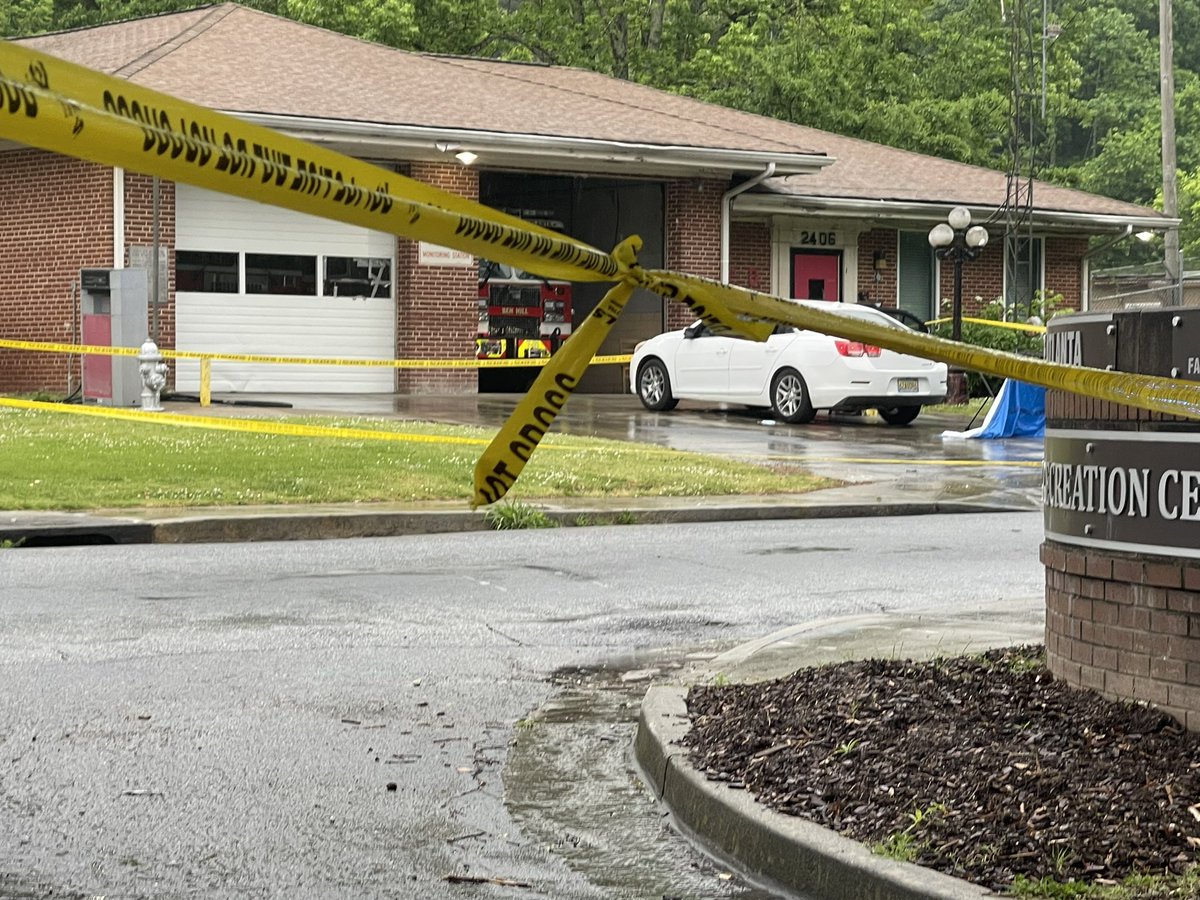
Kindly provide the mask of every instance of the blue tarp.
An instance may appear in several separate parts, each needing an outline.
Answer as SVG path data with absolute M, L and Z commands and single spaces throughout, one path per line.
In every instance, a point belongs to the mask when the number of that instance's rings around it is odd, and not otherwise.
M 1044 436 L 1045 424 L 1045 388 L 1017 381 L 1005 379 L 982 425 L 978 428 L 962 432 L 944 432 L 943 437 L 979 438 L 1038 437 Z

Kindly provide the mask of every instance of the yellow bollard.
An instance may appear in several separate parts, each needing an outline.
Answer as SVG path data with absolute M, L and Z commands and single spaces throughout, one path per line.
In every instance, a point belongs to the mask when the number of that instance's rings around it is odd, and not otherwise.
M 200 370 L 200 406 L 207 407 L 211 405 L 211 358 L 205 357 L 201 359 Z

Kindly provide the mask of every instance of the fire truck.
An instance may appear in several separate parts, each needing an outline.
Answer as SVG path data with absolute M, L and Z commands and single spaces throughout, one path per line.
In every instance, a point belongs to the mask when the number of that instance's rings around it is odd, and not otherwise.
M 549 280 L 494 261 L 480 259 L 479 273 L 477 359 L 534 359 L 550 357 L 572 333 L 572 291 L 570 283 Z

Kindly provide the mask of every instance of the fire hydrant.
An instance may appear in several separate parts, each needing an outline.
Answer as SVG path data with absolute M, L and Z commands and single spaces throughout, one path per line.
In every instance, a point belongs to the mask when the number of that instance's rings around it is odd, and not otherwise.
M 166 386 L 169 369 L 155 343 L 149 337 L 142 345 L 138 356 L 139 362 L 139 370 L 143 386 L 141 394 L 141 410 L 146 411 L 163 411 L 159 401 L 161 391 Z

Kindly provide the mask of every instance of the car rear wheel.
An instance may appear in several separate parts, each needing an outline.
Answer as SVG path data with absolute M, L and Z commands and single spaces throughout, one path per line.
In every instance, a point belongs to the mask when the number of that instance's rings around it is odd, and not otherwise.
M 920 411 L 920 406 L 907 406 L 903 407 L 882 408 L 878 409 L 880 417 L 889 425 L 894 426 L 900 426 L 909 424 L 917 417 Z
M 802 424 L 811 422 L 815 415 L 815 411 L 810 402 L 806 384 L 802 376 L 793 368 L 784 368 L 777 373 L 772 381 L 771 396 L 772 408 L 777 418 L 790 424 Z
M 653 359 L 644 363 L 639 371 L 637 384 L 639 399 L 646 408 L 653 411 L 668 411 L 676 407 L 678 402 L 672 395 L 669 379 L 664 365 L 659 360 Z

